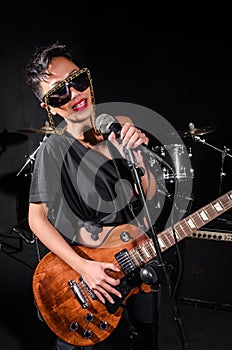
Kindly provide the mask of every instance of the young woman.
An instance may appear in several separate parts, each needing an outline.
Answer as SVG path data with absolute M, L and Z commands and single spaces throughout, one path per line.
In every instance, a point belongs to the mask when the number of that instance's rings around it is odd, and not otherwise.
M 42 106 L 47 112 L 52 131 L 37 153 L 32 176 L 29 204 L 29 224 L 32 231 L 46 247 L 80 276 L 84 284 L 101 304 L 115 304 L 115 298 L 122 298 L 122 291 L 119 287 L 121 278 L 115 277 L 120 270 L 115 262 L 88 259 L 80 254 L 73 247 L 77 245 L 90 247 L 97 249 L 103 245 L 117 226 L 133 222 L 142 227 L 146 227 L 146 219 L 142 215 L 142 202 L 125 153 L 133 154 L 136 166 L 142 170 L 141 181 L 144 194 L 148 201 L 155 195 L 156 181 L 146 164 L 143 153 L 138 148 L 149 141 L 145 133 L 138 129 L 128 116 L 116 116 L 115 120 L 120 126 L 120 139 L 114 130 L 106 135 L 96 127 L 96 109 L 91 72 L 86 68 L 80 67 L 65 46 L 55 42 L 52 46 L 37 48 L 26 69 L 26 80 Z M 153 350 L 157 347 L 157 288 L 151 288 L 151 291 L 130 296 L 125 302 L 131 330 L 131 350 L 141 349 L 143 345 Z M 69 350 L 94 347 L 94 342 L 87 347 L 58 335 L 55 349 Z M 53 118 L 57 113 L 65 121 L 56 127 Z

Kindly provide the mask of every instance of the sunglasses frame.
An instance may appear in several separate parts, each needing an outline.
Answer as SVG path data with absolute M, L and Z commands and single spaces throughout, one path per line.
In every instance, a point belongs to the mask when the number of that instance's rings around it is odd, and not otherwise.
M 88 68 L 83 68 L 73 73 L 67 77 L 67 78 L 60 82 L 56 85 L 44 95 L 42 99 L 44 103 L 48 106 L 49 104 L 49 100 L 50 96 L 60 88 L 66 85 L 67 85 L 74 79 L 83 73 L 87 73 L 89 81 L 89 85 L 91 89 L 92 95 L 92 102 L 95 102 L 93 101 L 94 97 L 93 92 L 93 88 L 91 74 Z M 58 107 L 53 107 L 55 108 L 59 108 L 60 106 Z M 68 103 L 67 101 L 66 103 Z

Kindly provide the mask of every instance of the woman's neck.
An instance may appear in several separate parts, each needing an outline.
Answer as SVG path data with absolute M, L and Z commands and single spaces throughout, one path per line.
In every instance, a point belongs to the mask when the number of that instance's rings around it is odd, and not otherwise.
M 102 135 L 98 135 L 92 125 L 84 125 L 69 123 L 67 126 L 67 131 L 75 138 L 82 143 L 89 147 L 94 146 L 100 142 L 104 140 L 103 139 Z

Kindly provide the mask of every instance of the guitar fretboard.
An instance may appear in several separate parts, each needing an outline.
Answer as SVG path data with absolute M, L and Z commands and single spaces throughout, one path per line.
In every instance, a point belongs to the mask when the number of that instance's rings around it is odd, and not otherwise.
M 166 250 L 178 242 L 189 236 L 194 232 L 201 227 L 205 225 L 228 210 L 232 207 L 232 191 L 228 192 L 212 202 L 186 217 L 181 221 L 166 229 L 157 235 L 160 248 L 162 252 Z M 143 265 L 151 260 L 157 256 L 153 241 L 150 237 L 149 239 L 130 250 L 129 254 L 136 267 L 142 266 Z

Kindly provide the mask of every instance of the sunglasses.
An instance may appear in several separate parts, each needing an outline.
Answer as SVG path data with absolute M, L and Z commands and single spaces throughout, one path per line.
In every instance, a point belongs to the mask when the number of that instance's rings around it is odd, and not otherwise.
M 83 92 L 85 90 L 90 86 L 91 82 L 91 77 L 90 72 L 87 68 L 83 68 L 67 77 L 67 78 L 59 83 L 50 90 L 43 96 L 42 100 L 48 105 L 52 107 L 59 107 L 67 103 L 71 100 L 71 95 L 70 88 L 72 87 L 79 91 Z

